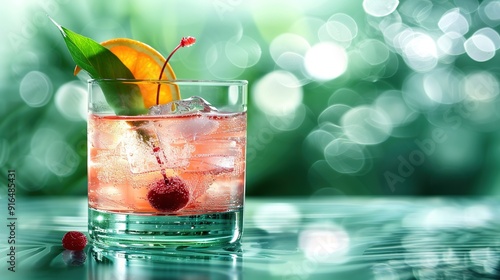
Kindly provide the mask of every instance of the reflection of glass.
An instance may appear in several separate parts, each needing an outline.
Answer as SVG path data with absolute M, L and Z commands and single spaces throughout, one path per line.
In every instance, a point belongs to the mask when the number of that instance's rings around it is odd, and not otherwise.
M 160 81 L 112 80 L 90 81 L 88 132 L 89 157 L 88 161 L 89 233 L 97 246 L 142 247 L 210 246 L 217 245 L 228 247 L 238 244 L 241 236 L 245 181 L 246 111 L 246 81 Z M 104 96 L 102 90 L 117 89 L 156 89 L 160 83 L 162 88 L 177 88 L 185 99 L 169 104 L 151 107 L 147 115 L 126 115 L 116 114 L 120 109 L 108 107 L 109 95 Z
M 141 249 L 140 251 L 128 250 L 126 252 L 119 250 L 106 250 L 92 251 L 87 263 L 89 279 L 230 279 L 235 280 L 243 278 L 242 273 L 243 259 L 240 253 L 236 253 L 224 251 L 220 252 L 216 250 L 199 250 L 187 251 L 183 250 L 163 252 L 163 253 L 153 250 Z

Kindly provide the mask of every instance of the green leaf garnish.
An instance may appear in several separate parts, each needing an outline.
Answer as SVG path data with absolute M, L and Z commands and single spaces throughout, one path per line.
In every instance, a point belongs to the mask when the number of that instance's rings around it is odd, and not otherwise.
M 84 70 L 94 79 L 135 79 L 130 70 L 125 66 L 117 56 L 97 42 L 91 39 L 76 33 L 61 26 L 49 17 L 52 22 L 58 27 L 63 37 L 67 47 L 75 63 Z M 101 83 L 100 86 L 108 103 L 117 115 L 137 115 L 147 113 L 139 87 L 135 84 L 119 83 L 114 83 Z

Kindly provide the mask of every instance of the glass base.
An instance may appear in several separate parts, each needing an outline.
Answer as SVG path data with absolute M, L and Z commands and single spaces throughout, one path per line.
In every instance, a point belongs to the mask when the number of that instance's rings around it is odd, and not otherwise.
M 201 247 L 218 247 L 230 250 L 239 247 L 243 223 L 243 209 L 236 211 L 187 216 L 175 216 L 139 215 L 100 211 L 89 207 L 89 235 L 93 241 L 93 245 L 102 248 L 145 248 L 149 249 L 158 248 Z

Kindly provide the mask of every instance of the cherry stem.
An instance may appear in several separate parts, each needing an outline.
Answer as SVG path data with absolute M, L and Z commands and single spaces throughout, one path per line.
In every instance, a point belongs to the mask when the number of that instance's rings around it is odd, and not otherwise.
M 165 170 L 163 166 L 164 163 L 163 162 L 160 157 L 159 153 L 163 151 L 162 150 L 160 147 L 153 144 L 153 152 L 159 165 L 160 165 L 161 169 L 160 171 L 165 181 L 167 178 Z
M 187 37 L 183 37 L 180 42 L 177 46 L 169 55 L 163 65 L 158 79 L 161 80 L 165 69 L 170 59 L 177 50 L 182 47 L 188 47 L 192 45 L 197 41 L 194 37 L 189 36 Z M 161 83 L 159 83 L 157 89 L 156 101 L 156 105 L 159 105 L 160 91 Z
M 192 45 L 197 41 L 194 37 L 187 36 L 189 37 L 183 37 L 178 45 L 169 55 L 163 65 L 159 76 L 158 80 L 161 80 L 166 67 L 169 61 L 173 55 L 179 48 L 184 47 L 188 47 Z M 155 156 L 157 161 L 161 168 L 161 174 L 166 182 L 167 178 L 165 170 L 163 166 L 163 162 L 160 157 L 160 153 L 164 154 L 161 148 L 160 147 L 153 144 L 153 152 Z M 157 88 L 156 101 L 156 105 L 159 105 L 160 91 L 161 83 L 159 83 Z

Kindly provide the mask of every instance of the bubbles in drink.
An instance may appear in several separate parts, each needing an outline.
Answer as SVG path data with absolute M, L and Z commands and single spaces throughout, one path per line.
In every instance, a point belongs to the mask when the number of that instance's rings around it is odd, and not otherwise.
M 126 123 L 114 123 L 103 121 L 99 121 L 99 117 L 95 116 L 91 116 L 89 121 L 94 125 L 88 125 L 88 132 L 90 144 L 95 148 L 113 149 L 117 147 L 120 142 L 120 134 L 123 130 L 127 128 Z
M 245 143 L 246 117 L 245 113 L 228 114 L 219 112 L 201 98 L 194 97 L 189 99 L 176 101 L 168 105 L 153 106 L 148 116 L 127 117 L 113 116 L 93 117 L 88 126 L 107 128 L 101 132 L 113 131 L 113 141 L 100 142 L 99 148 L 93 145 L 90 149 L 90 174 L 89 193 L 100 194 L 88 199 L 90 204 L 102 209 L 113 211 L 123 211 L 127 209 L 139 213 L 157 213 L 146 198 L 151 185 L 162 178 L 163 174 L 180 178 L 185 184 L 190 194 L 190 200 L 185 207 L 175 213 L 180 215 L 211 211 L 217 212 L 239 207 L 241 203 L 240 199 L 244 187 Z M 92 132 L 89 136 L 89 143 L 94 143 L 100 136 Z M 104 170 L 105 165 L 116 173 L 112 174 Z

